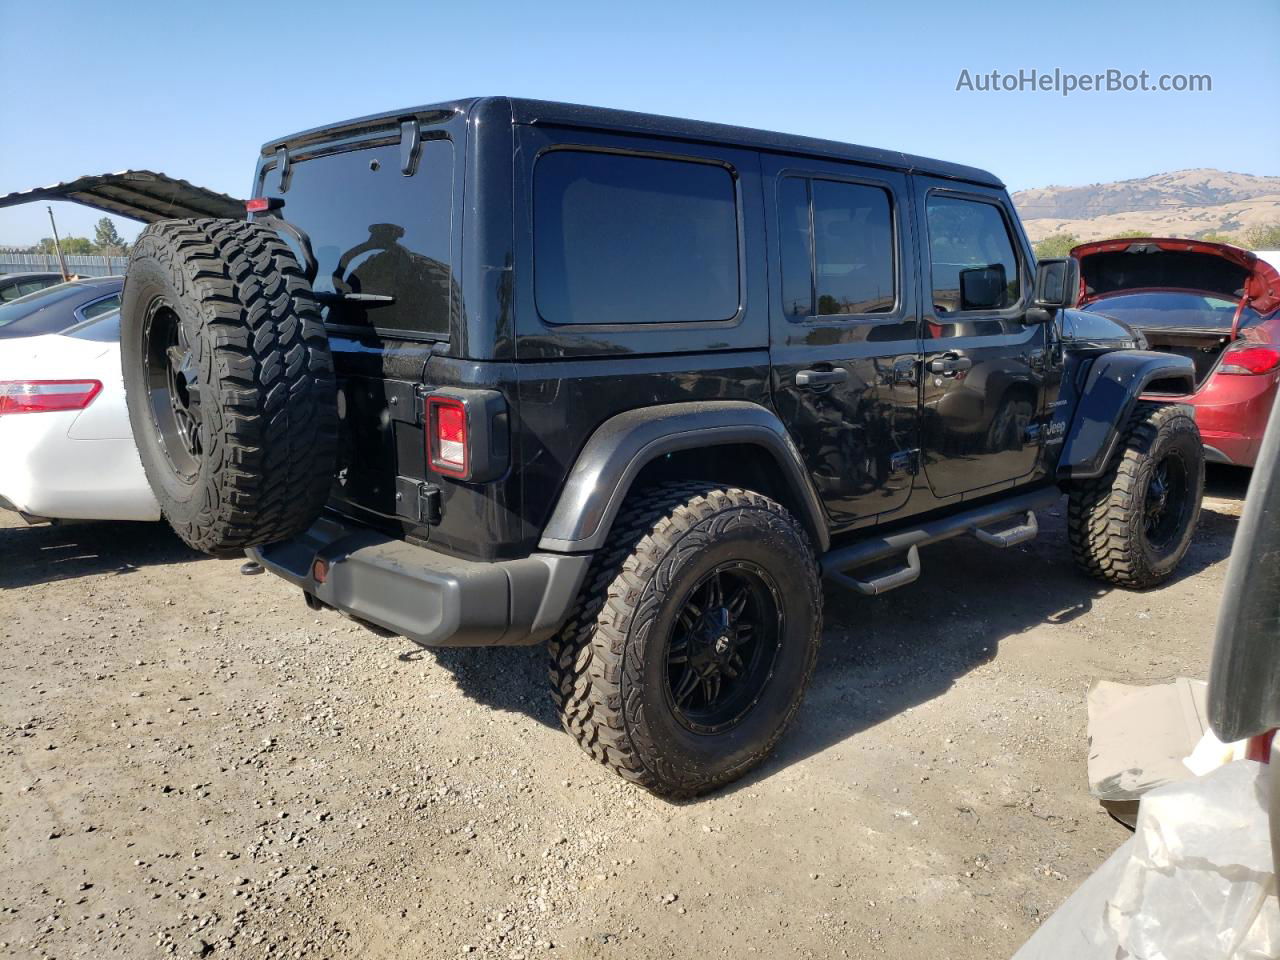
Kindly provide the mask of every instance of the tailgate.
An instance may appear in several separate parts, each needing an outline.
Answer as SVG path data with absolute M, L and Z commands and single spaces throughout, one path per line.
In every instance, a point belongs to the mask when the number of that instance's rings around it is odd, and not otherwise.
M 392 121 L 386 129 L 361 130 L 360 136 L 278 150 L 259 164 L 256 195 L 272 199 L 273 214 L 299 230 L 309 241 L 317 268 L 313 286 L 321 303 L 334 357 L 339 389 L 340 459 L 333 494 L 333 505 L 366 521 L 415 528 L 419 537 L 427 533 L 396 497 L 403 484 L 426 479 L 422 432 L 417 415 L 424 366 L 432 351 L 448 347 L 459 308 L 452 251 L 455 186 L 455 145 L 444 136 L 418 138 L 411 168 L 406 172 L 401 142 L 401 123 Z

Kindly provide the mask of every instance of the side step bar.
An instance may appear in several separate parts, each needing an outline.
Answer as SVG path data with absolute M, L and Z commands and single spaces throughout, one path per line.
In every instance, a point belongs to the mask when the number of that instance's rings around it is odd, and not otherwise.
M 919 578 L 921 570 L 918 547 L 965 534 L 972 534 L 983 543 L 1000 548 L 1012 547 L 1033 539 L 1039 533 L 1034 510 L 1052 505 L 1061 495 L 1058 487 L 1047 487 L 1005 500 L 930 521 L 914 527 L 906 527 L 880 537 L 872 537 L 830 551 L 821 558 L 820 565 L 825 577 L 867 596 L 878 595 L 913 582 Z M 871 578 L 863 579 L 850 575 L 848 571 L 905 554 L 905 565 Z M 1021 522 L 994 532 L 985 528 L 1020 515 Z

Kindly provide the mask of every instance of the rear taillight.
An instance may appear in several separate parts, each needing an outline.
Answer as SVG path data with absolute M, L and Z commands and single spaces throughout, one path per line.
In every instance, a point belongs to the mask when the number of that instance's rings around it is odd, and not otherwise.
M 469 470 L 468 447 L 468 428 L 466 407 L 460 400 L 448 397 L 429 396 L 426 407 L 429 456 L 432 468 L 439 473 L 453 477 L 466 478 Z
M 1280 348 L 1250 344 L 1244 341 L 1238 341 L 1224 353 L 1217 373 L 1227 375 L 1262 375 L 1273 371 L 1280 367 Z
M 101 382 L 96 380 L 39 380 L 35 381 L 0 381 L 0 415 L 81 410 L 88 406 L 103 388 Z

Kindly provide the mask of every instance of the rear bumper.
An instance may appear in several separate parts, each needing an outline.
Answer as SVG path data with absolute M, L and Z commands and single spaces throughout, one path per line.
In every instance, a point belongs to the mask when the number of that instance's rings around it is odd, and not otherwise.
M 152 521 L 160 520 L 160 508 L 146 480 L 132 438 L 78 439 L 68 435 L 82 411 L 62 411 L 0 417 L 0 505 L 24 514 L 49 519 Z
M 306 533 L 289 541 L 252 549 L 248 554 L 277 575 L 302 588 L 314 601 L 427 646 L 521 645 L 539 642 L 554 632 L 568 616 L 590 564 L 591 556 L 538 553 L 514 561 L 482 562 L 459 559 L 327 517 L 317 521 Z M 313 576 L 318 559 L 328 566 L 323 583 Z
M 1213 375 L 1189 401 L 1196 408 L 1196 418 L 1205 444 L 1207 460 L 1254 467 L 1273 405 L 1278 382 L 1276 375 L 1254 376 Z
M 1256 466 L 1258 450 L 1261 444 L 1261 437 L 1247 437 L 1217 435 L 1204 437 L 1205 458 L 1208 462 L 1247 467 Z

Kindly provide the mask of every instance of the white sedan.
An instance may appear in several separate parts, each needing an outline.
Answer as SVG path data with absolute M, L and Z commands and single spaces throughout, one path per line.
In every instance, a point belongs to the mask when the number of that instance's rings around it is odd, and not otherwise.
M 56 334 L 0 341 L 0 507 L 15 510 L 29 520 L 111 520 L 152 521 L 160 519 L 160 508 L 148 485 L 133 441 L 125 400 L 120 361 L 118 311 Z

